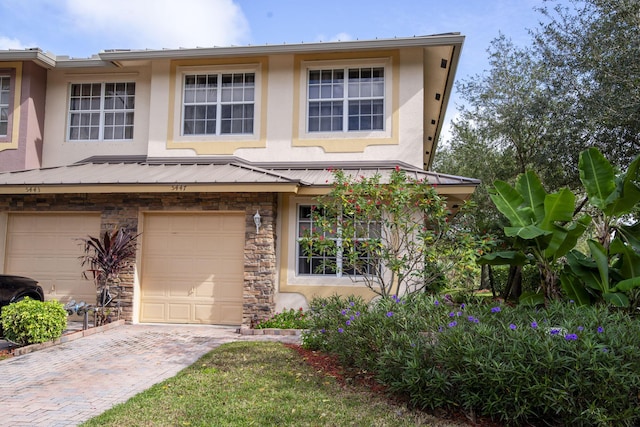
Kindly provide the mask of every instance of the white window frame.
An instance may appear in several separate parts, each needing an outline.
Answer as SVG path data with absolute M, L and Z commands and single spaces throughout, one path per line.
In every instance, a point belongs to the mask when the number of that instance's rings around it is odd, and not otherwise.
M 216 142 L 221 143 L 232 142 L 236 144 L 253 144 L 260 139 L 262 130 L 262 116 L 263 88 L 261 63 L 245 63 L 247 64 L 191 65 L 177 65 L 174 80 L 174 96 L 171 134 L 173 137 L 172 142 L 181 143 L 191 143 L 195 144 Z M 253 132 L 237 134 L 207 134 L 183 135 L 184 94 L 184 81 L 186 75 L 227 74 L 236 73 L 254 73 L 254 85 Z M 194 145 L 200 149 L 207 145 Z M 244 147 L 237 145 L 233 147 L 240 148 Z
M 329 273 L 319 273 L 314 270 L 312 261 L 308 273 L 301 273 L 301 260 L 308 256 L 301 252 L 301 247 L 300 243 L 304 236 L 301 236 L 301 226 L 303 222 L 309 226 L 309 230 L 313 232 L 313 218 L 303 219 L 301 216 L 301 208 L 313 210 L 314 203 L 300 202 L 295 204 L 295 276 L 302 278 L 334 278 L 338 279 L 347 278 L 352 280 L 362 276 L 348 274 L 344 272 L 342 253 L 340 249 L 338 249 L 335 259 L 336 265 L 336 271 Z M 342 234 L 340 226 L 340 215 L 336 221 L 336 233 L 333 235 L 324 235 L 325 239 L 334 241 L 338 248 L 342 245 Z M 366 224 L 367 234 L 370 236 L 371 224 Z M 358 239 L 363 241 L 369 238 L 360 236 Z M 334 257 L 328 257 L 333 259 Z
M 4 124 L 5 132 L 0 133 L 0 138 L 8 138 L 11 128 L 11 124 L 12 110 L 11 112 L 13 91 L 12 88 L 13 80 L 11 75 L 2 73 L 4 74 L 0 74 L 0 124 Z M 6 80 L 6 86 L 2 81 Z M 4 110 L 4 116 L 2 113 Z
M 130 141 L 134 140 L 135 124 L 135 103 L 136 81 L 104 81 L 102 82 L 73 82 L 69 83 L 66 140 L 72 142 L 117 141 Z M 125 85 L 125 88 L 133 86 L 132 94 L 125 93 L 124 97 L 123 108 L 107 106 L 105 101 L 108 97 L 106 93 L 107 85 Z M 80 91 L 83 92 L 83 86 L 88 86 L 92 88 L 99 85 L 99 94 L 79 95 L 74 95 L 74 87 L 80 86 Z M 105 136 L 106 128 L 123 128 L 123 138 Z M 82 129 L 89 129 L 89 138 L 81 138 Z M 123 123 L 116 123 L 115 115 L 124 115 Z M 97 129 L 97 134 L 95 138 L 91 137 L 91 128 Z M 98 105 L 92 105 L 91 98 L 97 98 Z M 73 135 L 72 129 L 78 129 L 78 136 Z M 79 108 L 74 108 L 74 101 L 80 103 Z M 82 104 L 87 100 L 89 104 L 87 109 Z M 130 137 L 127 137 L 127 129 L 131 129 Z M 89 118 L 89 123 L 82 123 L 86 120 L 87 114 Z M 112 123 L 110 116 L 114 119 Z M 75 116 L 78 116 L 77 122 Z
M 219 72 L 195 73 L 191 74 L 185 73 L 182 77 L 182 95 L 180 129 L 181 136 L 185 137 L 212 136 L 251 135 L 255 133 L 256 111 L 256 73 L 252 71 L 229 72 L 217 71 Z M 244 116 L 245 110 L 239 120 L 243 131 L 247 120 L 250 122 L 251 131 L 233 132 L 234 120 L 233 113 L 236 106 L 250 108 L 252 117 Z M 187 115 L 196 116 L 197 107 L 204 107 L 205 113 L 204 120 L 189 117 L 195 126 L 197 121 L 204 122 L 204 132 L 186 133 Z M 206 84 L 215 78 L 215 87 L 198 88 L 197 80 L 204 79 Z M 194 89 L 187 88 L 187 80 L 192 78 L 196 80 Z M 207 132 L 207 121 L 215 123 L 213 132 Z M 230 76 L 232 80 L 231 87 L 225 87 L 224 79 Z M 231 107 L 231 116 L 225 117 L 224 107 Z M 231 131 L 227 132 L 224 125 L 226 121 L 231 121 Z M 236 76 L 242 76 L 242 81 L 237 87 L 235 82 Z M 206 117 L 212 106 L 215 110 L 212 118 Z M 194 113 L 187 113 L 187 109 L 193 107 Z M 252 76 L 252 81 L 247 83 L 247 76 Z M 224 95 L 230 94 L 230 100 Z M 197 100 L 199 94 L 203 99 Z M 209 99 L 210 94 L 213 99 Z M 235 97 L 239 95 L 241 99 Z
M 343 67 L 310 67 L 307 71 L 307 82 L 306 119 L 307 133 L 338 132 L 354 133 L 359 132 L 383 132 L 385 128 L 386 106 L 386 72 L 384 66 L 368 66 L 352 65 Z M 354 116 L 351 112 L 352 103 L 381 103 L 381 112 L 360 113 Z M 351 76 L 353 72 L 360 74 L 370 71 L 372 75 L 369 82 L 360 77 L 353 80 Z M 362 121 L 365 117 L 369 117 L 371 121 L 369 128 L 362 128 Z M 352 128 L 351 117 L 356 118 L 360 122 L 358 128 Z M 330 124 L 331 129 L 322 129 L 322 122 Z M 323 109 L 331 109 L 330 116 L 322 114 Z M 332 115 L 335 106 L 340 111 L 339 115 Z M 380 122 L 378 126 L 373 126 L 377 116 Z M 312 82 L 311 75 L 313 74 L 320 74 Z M 317 125 L 312 126 L 312 119 L 317 119 Z M 382 78 L 373 75 L 382 71 Z M 369 93 L 362 94 L 367 86 Z M 338 80 L 336 76 L 341 74 L 342 78 Z M 376 105 L 371 105 L 373 111 Z M 329 81 L 323 79 L 329 77 Z
M 392 136 L 392 119 L 394 82 L 393 77 L 393 57 L 381 57 L 379 58 L 370 58 L 335 60 L 305 60 L 300 63 L 299 104 L 298 104 L 299 118 L 297 139 L 302 142 L 306 140 L 320 142 L 324 140 L 378 140 L 389 140 Z M 384 83 L 383 130 L 348 130 L 348 121 L 341 131 L 309 131 L 309 72 L 316 70 L 341 69 L 349 70 L 355 68 L 384 68 Z M 345 113 L 349 111 L 342 109 Z

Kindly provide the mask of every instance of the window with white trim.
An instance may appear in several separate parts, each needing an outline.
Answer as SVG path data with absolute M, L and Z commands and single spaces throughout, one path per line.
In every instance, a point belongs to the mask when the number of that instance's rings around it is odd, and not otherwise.
M 182 135 L 205 135 L 254 134 L 255 86 L 255 73 L 210 73 L 206 74 L 187 74 L 183 78 Z
M 10 111 L 11 99 L 11 80 L 10 76 L 4 76 L 0 75 L 0 136 L 4 137 L 8 136 L 9 126 Z
M 71 84 L 68 123 L 68 140 L 74 141 L 97 140 L 133 140 L 135 100 L 135 82 L 101 83 L 89 83 Z
M 308 70 L 307 91 L 307 126 L 308 132 L 340 132 L 384 130 L 385 116 L 385 67 L 366 67 L 362 68 L 346 67 L 347 68 L 313 69 Z
M 315 207 L 311 205 L 298 205 L 297 212 L 297 231 L 296 274 L 300 276 L 329 276 L 336 277 L 365 275 L 372 275 L 380 265 L 370 254 L 367 250 L 358 251 L 357 265 L 350 265 L 342 244 L 343 238 L 339 225 L 341 219 L 335 218 L 335 228 L 329 233 L 325 232 L 317 238 L 334 242 L 337 247 L 335 251 L 325 252 L 321 250 L 307 251 L 302 240 L 319 231 L 315 223 L 314 212 Z M 352 241 L 359 242 L 364 245 L 371 239 L 380 237 L 380 222 L 369 222 L 358 224 L 356 235 L 351 237 Z

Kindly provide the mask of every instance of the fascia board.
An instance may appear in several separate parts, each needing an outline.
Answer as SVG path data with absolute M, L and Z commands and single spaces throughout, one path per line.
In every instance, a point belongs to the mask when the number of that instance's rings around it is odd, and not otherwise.
M 52 68 L 56 66 L 56 60 L 55 56 L 49 53 L 45 53 L 36 48 L 37 49 L 15 50 L 10 50 L 0 51 L 0 61 L 32 61 L 40 66 L 44 68 Z
M 57 185 L 6 185 L 0 186 L 0 194 L 13 195 L 71 194 L 131 193 L 227 193 L 233 192 L 244 193 L 263 193 L 267 192 L 284 193 L 298 193 L 299 185 L 294 183 L 242 184 L 204 184 L 179 183 L 175 184 L 131 184 Z

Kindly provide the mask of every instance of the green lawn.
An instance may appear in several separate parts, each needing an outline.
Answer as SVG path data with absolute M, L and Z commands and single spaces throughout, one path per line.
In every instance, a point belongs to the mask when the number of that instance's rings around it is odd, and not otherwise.
M 372 394 L 363 389 L 342 386 L 334 379 L 316 371 L 302 360 L 296 352 L 279 343 L 263 342 L 237 342 L 223 345 L 204 356 L 197 362 L 174 377 L 156 385 L 84 424 L 84 426 L 411 426 L 420 425 L 453 426 L 457 424 L 412 411 L 381 396 Z

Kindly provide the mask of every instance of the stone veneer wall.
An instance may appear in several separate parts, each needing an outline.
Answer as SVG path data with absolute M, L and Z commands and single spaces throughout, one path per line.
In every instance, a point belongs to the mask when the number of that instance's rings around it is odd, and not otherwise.
M 276 286 L 276 243 L 275 226 L 277 207 L 277 195 L 273 193 L 158 193 L 128 194 L 111 193 L 105 194 L 19 195 L 2 197 L 0 209 L 7 212 L 101 212 L 101 234 L 115 226 L 124 227 L 137 234 L 140 209 L 151 211 L 179 212 L 218 211 L 246 211 L 244 282 L 243 326 L 249 326 L 252 321 L 266 319 L 274 313 L 275 305 L 274 297 Z M 133 266 L 129 271 L 121 275 L 121 303 L 125 320 L 131 320 L 133 313 Z M 261 232 L 256 236 L 253 216 L 259 210 L 262 220 Z

